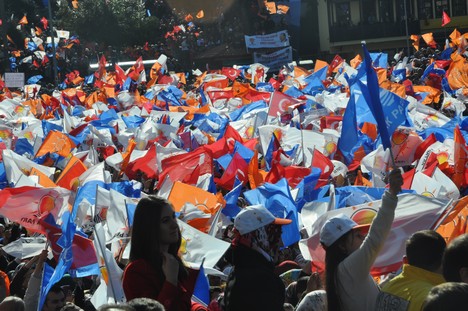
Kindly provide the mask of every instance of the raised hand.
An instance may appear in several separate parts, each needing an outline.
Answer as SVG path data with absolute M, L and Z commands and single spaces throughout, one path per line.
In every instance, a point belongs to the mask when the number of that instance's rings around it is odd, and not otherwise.
M 391 171 L 388 178 L 389 182 L 389 192 L 396 196 L 397 194 L 401 192 L 401 188 L 403 184 L 403 179 L 400 168 L 396 168 Z

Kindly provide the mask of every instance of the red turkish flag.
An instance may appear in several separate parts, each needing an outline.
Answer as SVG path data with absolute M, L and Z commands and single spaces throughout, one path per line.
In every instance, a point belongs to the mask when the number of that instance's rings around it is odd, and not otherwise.
M 237 69 L 230 67 L 223 67 L 222 70 L 222 74 L 226 76 L 232 81 L 233 81 L 240 75 L 241 71 Z
M 43 25 L 43 29 L 47 29 L 48 27 L 48 20 L 44 17 L 42 17 L 41 20 L 40 20 Z
M 288 107 L 289 107 L 293 105 L 301 103 L 301 101 L 297 99 L 278 91 L 275 91 L 271 97 L 269 105 L 269 110 L 268 115 L 271 116 L 276 117 L 278 113 L 282 114 L 288 111 Z

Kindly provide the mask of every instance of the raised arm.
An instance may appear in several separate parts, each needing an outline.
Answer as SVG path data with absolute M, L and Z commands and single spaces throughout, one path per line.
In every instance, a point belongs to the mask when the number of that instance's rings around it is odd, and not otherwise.
M 401 191 L 403 181 L 400 169 L 393 169 L 389 175 L 389 190 L 386 190 L 382 198 L 382 204 L 372 223 L 369 231 L 360 248 L 355 251 L 344 260 L 340 266 L 340 269 L 346 270 L 349 274 L 353 275 L 357 278 L 367 278 L 371 268 L 375 261 L 390 231 L 394 217 L 394 213 L 398 200 L 397 194 Z

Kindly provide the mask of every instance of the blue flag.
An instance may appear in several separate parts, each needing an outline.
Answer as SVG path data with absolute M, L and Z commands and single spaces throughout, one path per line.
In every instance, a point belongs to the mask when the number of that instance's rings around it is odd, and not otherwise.
M 282 226 L 282 238 L 284 246 L 286 247 L 300 240 L 300 236 L 298 223 L 297 208 L 290 192 L 289 186 L 286 179 L 284 178 L 275 184 L 265 183 L 256 189 L 244 192 L 245 197 L 251 205 L 261 204 L 267 208 L 275 217 L 286 218 L 292 220 L 291 224 Z
M 62 231 L 62 235 L 57 242 L 58 245 L 62 247 L 62 251 L 58 260 L 57 265 L 50 275 L 50 268 L 45 262 L 44 267 L 43 280 L 41 290 L 38 310 L 42 310 L 46 298 L 49 291 L 52 286 L 62 279 L 64 275 L 71 267 L 73 260 L 72 246 L 73 240 L 76 230 L 76 226 L 70 216 L 70 214 L 67 210 L 62 217 L 62 221 L 67 224 L 61 226 L 66 228 L 66 231 Z M 55 221 L 50 214 L 45 220 L 45 221 L 55 226 Z
M 358 140 L 357 122 L 356 111 L 356 106 L 354 92 L 351 95 L 344 114 L 342 122 L 342 128 L 341 135 L 338 141 L 338 149 L 342 152 L 343 156 L 347 158 L 349 162 L 351 161 L 354 156 L 351 152 L 356 145 Z
M 34 155 L 34 150 L 33 146 L 29 143 L 28 139 L 24 138 L 19 138 L 16 142 L 15 147 L 15 151 L 16 153 L 21 155 L 26 154 Z
M 131 129 L 139 127 L 145 120 L 146 119 L 137 115 L 133 115 L 133 116 L 126 117 L 122 116 L 122 119 L 128 128 Z
M 137 204 L 132 203 L 128 203 L 126 202 L 127 217 L 128 221 L 128 225 L 131 226 L 133 225 L 133 221 L 136 208 Z
M 376 73 L 372 65 L 372 61 L 369 53 L 366 47 L 365 43 L 363 43 L 362 46 L 364 54 L 364 61 L 367 84 L 362 83 L 361 88 L 368 104 L 371 111 L 376 121 L 379 132 L 384 149 L 391 148 L 390 138 L 380 98 L 380 94 L 378 81 Z
M 268 107 L 267 103 L 264 102 L 266 101 L 261 100 L 260 101 L 256 101 L 246 105 L 242 106 L 238 109 L 237 109 L 232 112 L 231 112 L 229 116 L 231 121 L 237 121 L 241 119 L 243 115 L 247 113 L 258 109 L 262 109 Z
M 31 77 L 27 80 L 27 84 L 36 84 L 44 77 L 41 75 L 36 75 Z
M 304 177 L 304 179 L 295 187 L 299 190 L 296 196 L 296 203 L 298 211 L 300 212 L 306 202 L 309 202 L 317 198 L 317 197 L 313 195 L 315 190 L 314 190 L 316 186 L 320 176 L 322 172 L 320 168 L 312 167 L 311 172 L 308 176 Z
M 371 56 L 373 66 L 376 67 L 383 68 L 387 68 L 388 66 L 388 54 L 386 53 L 370 53 L 370 58 Z
M 205 274 L 203 266 L 203 262 L 202 262 L 196 281 L 193 293 L 192 299 L 197 302 L 201 304 L 205 307 L 209 306 L 210 300 L 210 288 L 208 279 Z
M 243 188 L 243 186 L 241 182 L 236 178 L 233 189 L 228 193 L 224 196 L 224 198 L 226 202 L 226 206 L 222 209 L 222 213 L 232 219 L 234 219 L 241 210 L 241 209 L 237 204 L 237 202 Z
M 427 66 L 423 74 L 420 79 L 422 81 L 426 79 L 429 74 L 435 74 L 444 77 L 446 73 L 444 69 L 439 68 L 435 68 L 435 63 L 432 63 L 428 66 Z

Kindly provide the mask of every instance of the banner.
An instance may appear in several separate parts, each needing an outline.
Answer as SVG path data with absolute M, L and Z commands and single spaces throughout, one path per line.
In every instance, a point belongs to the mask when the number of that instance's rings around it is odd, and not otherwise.
M 254 52 L 254 63 L 259 63 L 267 67 L 271 70 L 277 70 L 281 68 L 285 64 L 292 62 L 292 47 L 286 47 L 286 48 L 279 50 L 269 54 L 263 53 Z
M 245 36 L 246 47 L 247 49 L 268 48 L 276 48 L 287 47 L 290 45 L 288 32 L 285 30 L 278 32 L 274 33 L 265 35 Z

